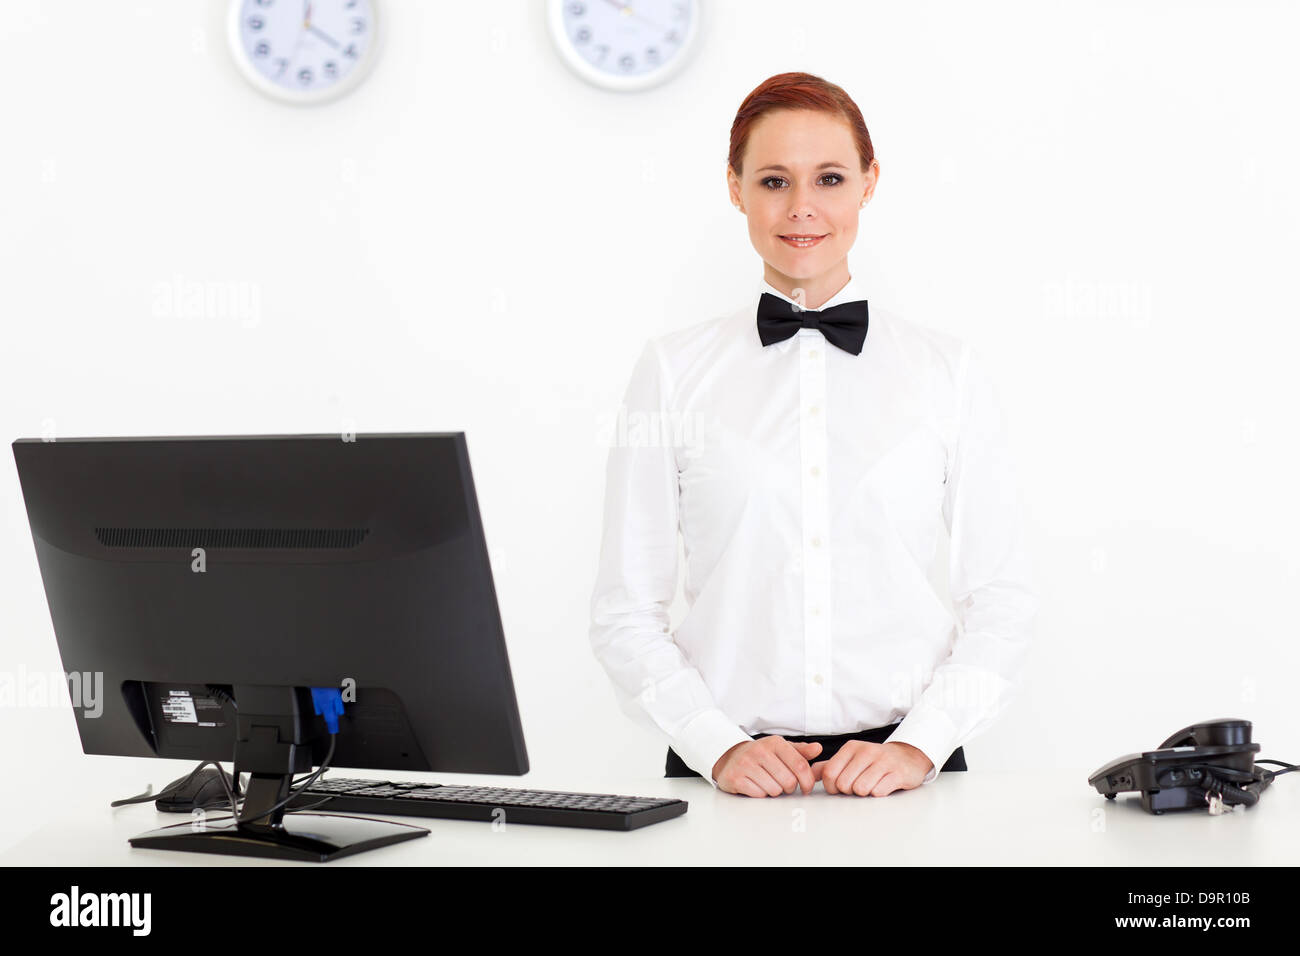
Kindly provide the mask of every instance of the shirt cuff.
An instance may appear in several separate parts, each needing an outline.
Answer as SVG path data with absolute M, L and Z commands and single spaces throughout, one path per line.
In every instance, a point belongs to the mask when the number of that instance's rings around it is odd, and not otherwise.
M 957 736 L 951 720 L 940 711 L 920 706 L 913 708 L 886 741 L 906 743 L 918 748 L 934 764 L 920 785 L 931 783 L 937 776 L 940 768 L 957 748 Z
M 698 714 L 672 741 L 673 749 L 688 767 L 697 772 L 717 790 L 717 784 L 712 777 L 712 768 L 720 757 L 736 744 L 754 739 L 745 732 L 719 709 L 711 709 Z

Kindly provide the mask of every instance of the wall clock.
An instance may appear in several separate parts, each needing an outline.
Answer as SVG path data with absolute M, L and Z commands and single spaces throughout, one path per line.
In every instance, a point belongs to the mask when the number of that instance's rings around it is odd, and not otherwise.
M 330 101 L 357 87 L 377 59 L 379 39 L 375 0 L 229 0 L 228 37 L 233 57 L 241 72 L 259 90 L 283 102 L 306 105 Z
M 699 0 L 548 0 L 550 31 L 559 53 L 567 65 L 585 80 L 607 89 L 619 91 L 638 91 L 660 84 L 676 73 L 688 59 L 696 42 L 700 17 Z

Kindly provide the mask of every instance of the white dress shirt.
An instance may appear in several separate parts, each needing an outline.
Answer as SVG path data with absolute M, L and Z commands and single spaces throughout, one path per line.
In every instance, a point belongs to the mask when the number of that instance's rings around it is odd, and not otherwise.
M 759 292 L 789 298 L 762 279 L 754 296 L 732 313 L 649 339 L 634 367 L 610 446 L 599 571 L 591 603 L 590 640 L 625 712 L 663 733 L 685 763 L 712 783 L 712 766 L 726 750 L 758 733 L 789 735 L 844 734 L 901 722 L 889 739 L 918 747 L 935 765 L 922 781 L 928 784 L 955 749 L 987 728 L 1005 706 L 1019 678 L 1036 608 L 1016 486 L 995 391 L 977 354 L 953 336 L 904 321 L 872 305 L 863 351 L 855 356 L 830 344 L 817 329 L 801 328 L 792 338 L 763 347 L 755 324 Z M 941 526 L 950 533 L 949 604 L 930 582 Z M 686 616 L 673 634 L 669 614 L 678 584 L 678 531 L 684 543 Z M 820 309 L 867 296 L 852 279 Z

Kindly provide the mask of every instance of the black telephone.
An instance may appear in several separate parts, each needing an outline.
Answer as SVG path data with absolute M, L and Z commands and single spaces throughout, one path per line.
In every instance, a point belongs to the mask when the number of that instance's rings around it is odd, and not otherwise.
M 1253 806 L 1274 778 L 1275 772 L 1255 766 L 1255 756 L 1261 745 L 1251 741 L 1251 722 L 1243 719 L 1222 718 L 1191 725 L 1172 735 L 1155 750 L 1120 757 L 1091 774 L 1088 782 L 1108 799 L 1114 799 L 1118 791 L 1140 791 L 1142 807 L 1155 815 L 1168 810 L 1208 808 L 1211 814 L 1218 814 L 1237 805 Z

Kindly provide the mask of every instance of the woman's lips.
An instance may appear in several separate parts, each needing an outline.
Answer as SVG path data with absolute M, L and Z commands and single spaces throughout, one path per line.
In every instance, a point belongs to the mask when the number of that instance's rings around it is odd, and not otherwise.
M 827 237 L 822 235 L 809 239 L 795 239 L 785 235 L 777 237 L 783 242 L 792 248 L 801 249 L 809 249 L 814 247 Z

